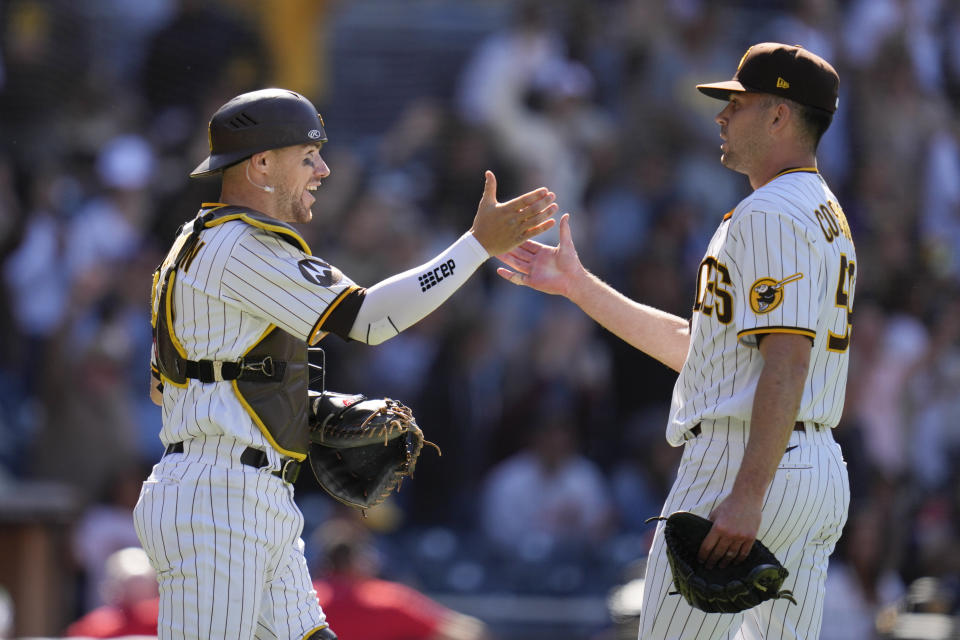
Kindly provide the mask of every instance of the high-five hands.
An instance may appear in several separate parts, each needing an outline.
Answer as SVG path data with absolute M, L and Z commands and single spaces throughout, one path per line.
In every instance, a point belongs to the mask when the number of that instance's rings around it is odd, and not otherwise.
M 549 294 L 568 296 L 569 287 L 575 275 L 584 271 L 573 243 L 568 214 L 563 214 L 558 227 L 559 241 L 556 247 L 529 240 L 512 250 L 497 257 L 511 268 L 499 267 L 497 273 L 503 278 L 517 285 L 527 286 Z
M 491 256 L 502 254 L 511 250 L 530 238 L 552 228 L 556 222 L 552 217 L 558 210 L 554 193 L 543 187 L 529 192 L 504 203 L 498 203 L 496 197 L 496 176 L 489 169 L 485 174 L 485 183 L 482 197 L 471 230 L 474 236 Z

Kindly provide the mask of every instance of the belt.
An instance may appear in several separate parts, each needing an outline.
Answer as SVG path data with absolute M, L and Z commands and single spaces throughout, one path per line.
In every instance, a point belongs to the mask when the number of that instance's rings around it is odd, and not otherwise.
M 299 474 L 301 463 L 293 458 L 282 458 L 282 466 L 280 470 L 271 472 L 271 475 L 275 476 L 291 484 L 295 482 Z M 268 458 L 266 453 L 262 450 L 251 447 L 247 447 L 240 456 L 240 462 L 245 465 L 257 468 L 262 468 L 268 464 Z M 182 441 L 172 443 L 165 449 L 165 454 L 178 453 L 184 453 L 184 443 Z
M 700 424 L 698 423 L 688 431 L 693 437 L 697 437 L 701 434 L 702 430 Z M 793 431 L 805 432 L 805 422 L 801 421 L 798 421 L 794 423 Z M 822 425 L 815 423 L 814 428 L 818 431 L 824 428 Z

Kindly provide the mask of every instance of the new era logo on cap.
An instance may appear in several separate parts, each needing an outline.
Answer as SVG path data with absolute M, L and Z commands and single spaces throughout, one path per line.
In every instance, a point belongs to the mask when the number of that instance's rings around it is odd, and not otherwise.
M 837 110 L 839 79 L 837 73 L 827 61 L 798 45 L 789 45 L 778 43 L 760 43 L 749 48 L 741 59 L 733 79 L 728 81 L 697 85 L 698 90 L 711 97 L 727 100 L 731 92 L 759 92 L 782 96 L 802 104 L 832 113 Z

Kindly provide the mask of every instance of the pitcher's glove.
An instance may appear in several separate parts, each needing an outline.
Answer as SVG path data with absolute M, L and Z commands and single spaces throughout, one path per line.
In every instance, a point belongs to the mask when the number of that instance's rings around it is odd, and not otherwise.
M 434 445 L 426 441 L 409 408 L 397 401 L 387 398 L 370 399 L 361 394 L 351 395 L 325 391 L 321 393 L 310 391 L 310 439 L 309 458 L 311 467 L 320 486 L 336 499 L 345 504 L 363 509 L 372 507 L 384 501 L 394 489 L 398 489 L 403 478 L 413 475 L 417 459 L 424 444 Z
M 749 554 L 742 562 L 722 568 L 716 567 L 710 569 L 698 560 L 698 552 L 712 525 L 711 521 L 689 512 L 678 511 L 665 518 L 659 517 L 648 520 L 666 520 L 664 531 L 667 557 L 676 589 L 671 595 L 680 593 L 691 606 L 709 613 L 736 613 L 753 607 L 769 599 L 782 598 L 796 604 L 791 591 L 779 589 L 789 574 L 769 549 L 758 540 L 754 542 Z

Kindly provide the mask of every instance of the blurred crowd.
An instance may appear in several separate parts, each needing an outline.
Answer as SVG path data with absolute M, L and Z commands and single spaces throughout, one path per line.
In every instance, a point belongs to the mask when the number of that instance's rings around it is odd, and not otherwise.
M 469 226 L 481 193 L 484 168 L 496 171 L 501 198 L 546 184 L 570 218 L 581 258 L 590 270 L 637 300 L 686 317 L 691 313 L 695 268 L 718 221 L 750 189 L 745 179 L 719 164 L 718 104 L 694 91 L 695 83 L 730 77 L 748 45 L 769 40 L 800 44 L 833 62 L 841 78 L 839 110 L 819 149 L 820 168 L 847 213 L 860 256 L 846 412 L 836 434 L 848 461 L 853 494 L 849 522 L 831 564 L 823 638 L 873 638 L 877 613 L 926 607 L 939 613 L 960 614 L 960 392 L 960 6 L 950 0 L 279 0 L 5 0 L 0 6 L 0 487 L 10 490 L 37 480 L 67 483 L 79 496 L 72 538 L 78 593 L 73 618 L 100 606 L 111 553 L 137 544 L 128 514 L 151 464 L 161 456 L 159 409 L 149 402 L 149 283 L 178 226 L 219 193 L 217 180 L 188 181 L 187 173 L 206 153 L 206 122 L 213 110 L 238 92 L 279 85 L 308 95 L 323 112 L 330 141 L 322 152 L 333 173 L 317 194 L 313 223 L 301 229 L 314 252 L 365 286 L 431 258 Z M 384 552 L 383 572 L 433 592 L 599 594 L 626 580 L 653 532 L 643 519 L 658 513 L 679 456 L 662 436 L 675 374 L 607 334 L 569 303 L 505 283 L 488 264 L 436 314 L 377 348 L 325 338 L 328 389 L 395 397 L 410 405 L 442 456 L 424 451 L 414 480 L 364 522 Z M 305 472 L 296 487 L 311 533 L 336 509 Z M 917 584 L 928 585 L 933 604 L 917 604 Z

